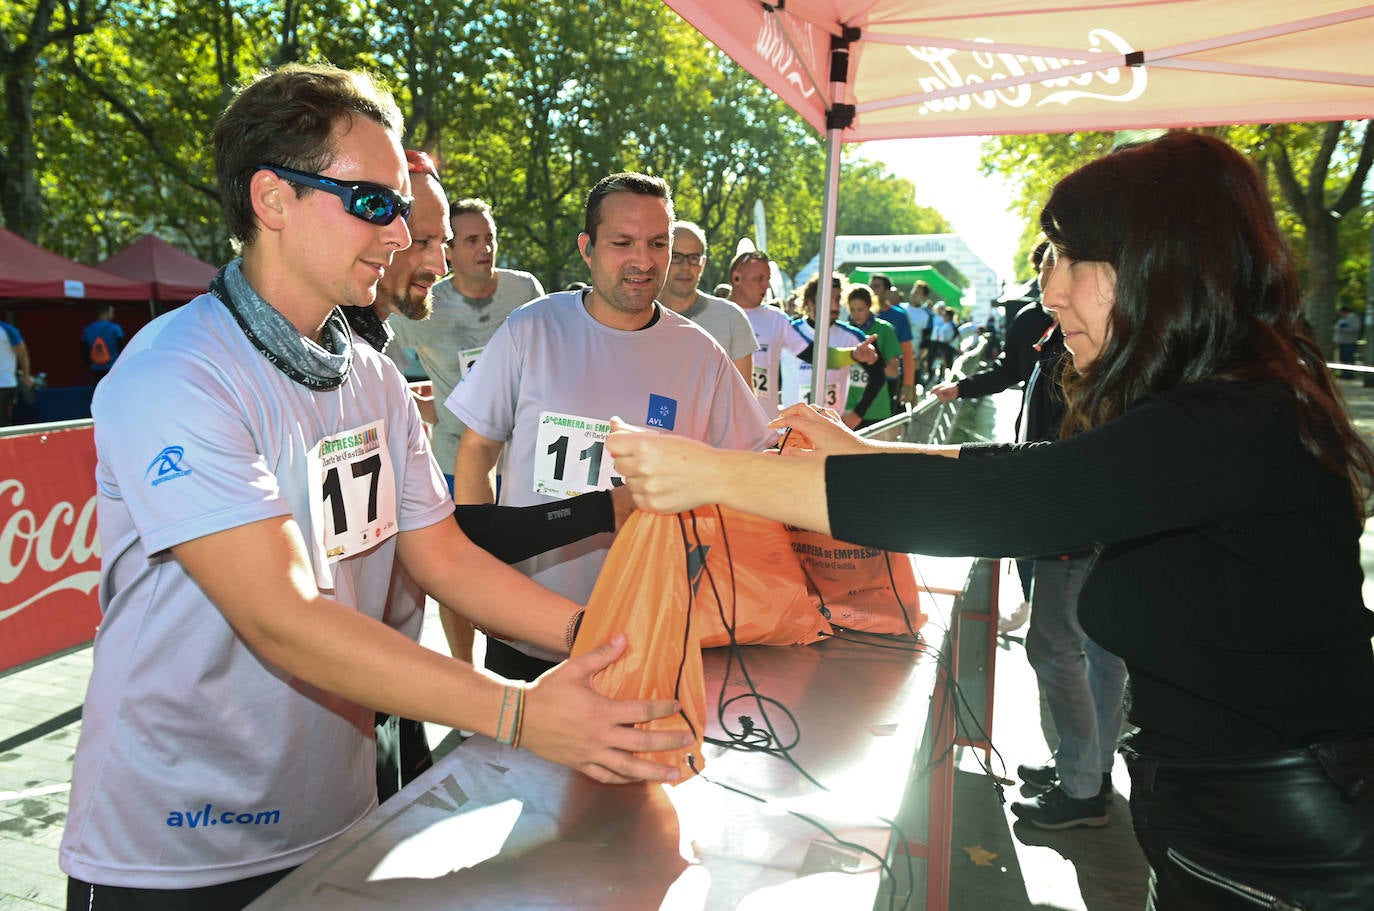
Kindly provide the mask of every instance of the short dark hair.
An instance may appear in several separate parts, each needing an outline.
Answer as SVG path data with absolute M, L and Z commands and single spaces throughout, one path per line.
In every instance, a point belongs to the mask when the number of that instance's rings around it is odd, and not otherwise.
M 492 212 L 491 206 L 483 200 L 478 198 L 465 198 L 453 202 L 449 208 L 449 219 L 453 218 L 463 214 L 479 214 L 491 216 Z
M 868 284 L 858 283 L 850 286 L 846 296 L 846 301 L 857 298 L 863 301 L 872 308 L 874 293 L 873 289 Z
M 635 172 L 621 172 L 601 179 L 589 192 L 585 207 L 584 230 L 593 244 L 596 240 L 596 231 L 602 220 L 602 209 L 605 198 L 616 193 L 627 192 L 666 200 L 670 223 L 674 217 L 674 208 L 670 186 L 662 178 Z
M 876 289 L 879 282 L 882 282 L 887 290 L 891 290 L 894 286 L 890 278 L 885 273 L 879 272 L 871 273 L 868 284 L 871 288 Z
M 802 294 L 803 303 L 810 303 L 814 305 L 816 301 L 819 282 L 820 280 L 819 274 L 811 277 L 804 286 Z M 832 289 L 843 289 L 844 285 L 844 278 L 838 271 L 832 274 Z
M 250 196 L 250 182 L 261 165 L 268 164 L 316 173 L 326 170 L 335 158 L 334 131 L 340 121 L 362 116 L 379 124 L 399 140 L 402 127 L 402 114 L 387 89 L 368 74 L 321 64 L 294 64 L 260 73 L 252 82 L 242 87 L 219 118 L 212 132 L 217 180 L 230 236 L 240 244 L 250 244 L 256 239 L 258 228 Z M 294 191 L 299 198 L 314 190 L 297 184 Z

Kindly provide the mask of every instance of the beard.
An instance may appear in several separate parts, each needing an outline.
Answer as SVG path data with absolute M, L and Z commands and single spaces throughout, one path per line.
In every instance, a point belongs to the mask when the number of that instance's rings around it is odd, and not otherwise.
M 389 310 L 398 313 L 408 320 L 421 321 L 431 317 L 433 307 L 432 289 L 420 296 L 411 292 L 410 284 L 406 283 L 399 293 L 387 288 L 379 288 L 378 293 Z M 432 283 L 436 276 L 422 277 L 428 282 Z

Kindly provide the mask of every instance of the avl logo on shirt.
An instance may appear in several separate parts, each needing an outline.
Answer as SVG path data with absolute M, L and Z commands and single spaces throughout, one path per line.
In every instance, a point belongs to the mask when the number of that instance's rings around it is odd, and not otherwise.
M 675 429 L 677 402 L 673 399 L 653 394 L 649 394 L 648 413 L 645 421 L 646 425 L 671 430 Z
M 191 474 L 193 469 L 184 469 L 181 464 L 184 454 L 184 448 L 180 446 L 168 446 L 163 449 L 152 461 L 145 473 L 145 479 L 152 475 L 156 475 L 151 482 L 152 486 L 156 486 L 162 483 Z

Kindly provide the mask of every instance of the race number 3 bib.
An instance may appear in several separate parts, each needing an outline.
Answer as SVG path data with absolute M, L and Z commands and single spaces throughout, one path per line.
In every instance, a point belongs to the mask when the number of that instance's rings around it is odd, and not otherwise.
M 384 422 L 380 420 L 321 440 L 307 455 L 308 464 L 317 584 L 324 589 L 333 589 L 332 563 L 365 552 L 398 533 L 394 471 L 387 447 Z
M 623 484 L 623 479 L 611 472 L 613 460 L 605 451 L 605 440 L 611 429 L 609 422 L 591 418 L 550 412 L 540 414 L 534 461 L 533 491 L 538 494 L 561 498 L 598 490 L 608 490 Z
M 466 378 L 467 374 L 471 371 L 484 349 L 484 346 L 480 346 L 466 349 L 459 350 L 459 372 L 460 378 Z

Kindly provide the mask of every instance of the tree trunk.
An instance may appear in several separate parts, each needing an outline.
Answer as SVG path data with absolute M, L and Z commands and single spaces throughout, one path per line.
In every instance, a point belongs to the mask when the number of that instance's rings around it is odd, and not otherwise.
M 1339 260 L 1338 226 L 1340 220 L 1324 213 L 1314 214 L 1307 224 L 1308 280 L 1306 315 L 1316 342 L 1331 360 L 1335 354 L 1332 338 L 1337 302 L 1337 264 Z
M 43 221 L 43 204 L 38 182 L 33 109 L 34 89 L 34 73 L 30 67 L 8 73 L 4 81 L 6 116 L 9 122 L 6 127 L 10 143 L 5 155 L 5 166 L 0 176 L 0 207 L 9 230 L 37 244 Z

